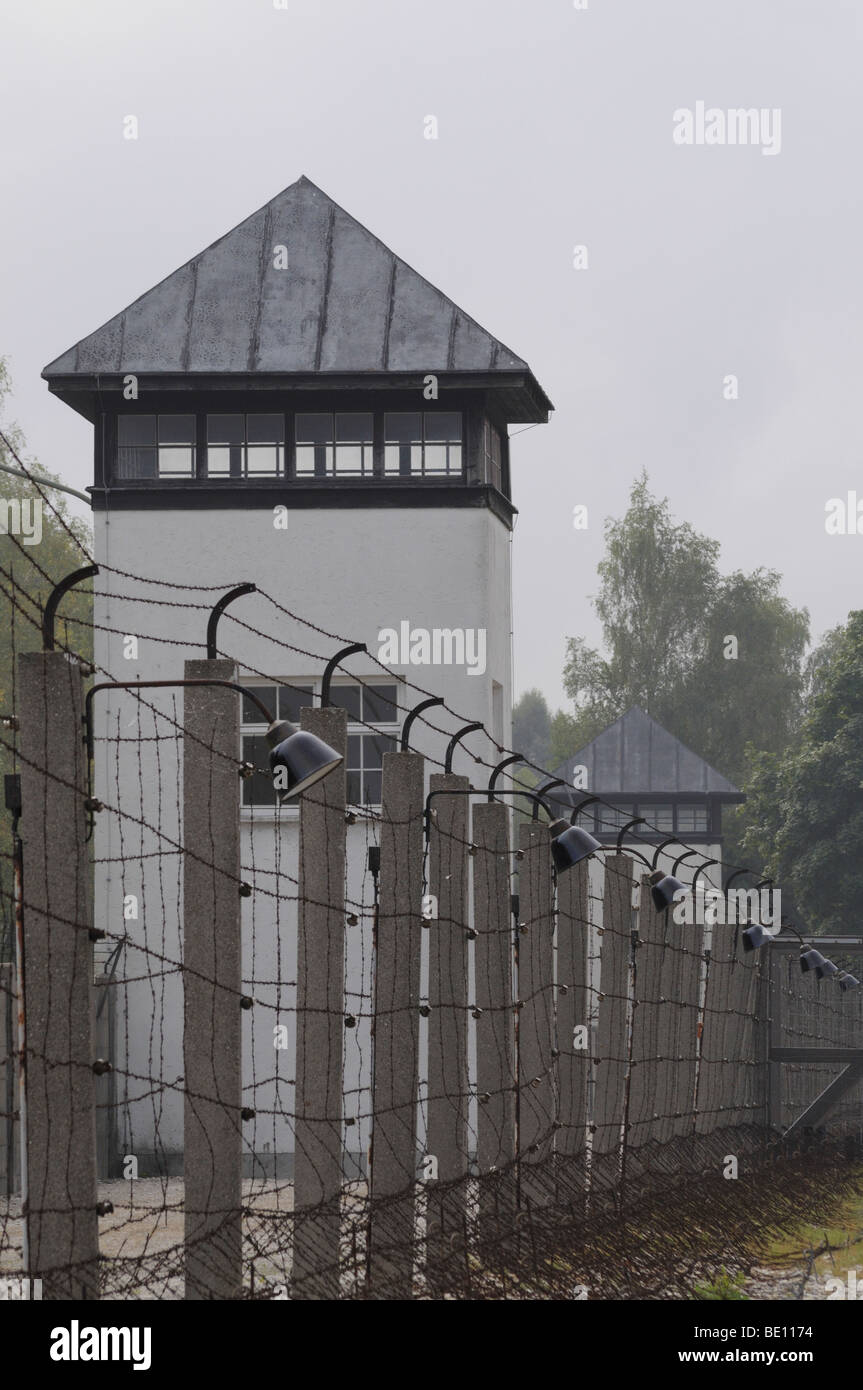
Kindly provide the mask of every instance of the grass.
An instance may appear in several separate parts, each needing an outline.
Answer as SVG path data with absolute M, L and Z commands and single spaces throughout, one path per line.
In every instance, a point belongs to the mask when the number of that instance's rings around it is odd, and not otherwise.
M 723 1267 L 717 1276 L 711 1281 L 696 1285 L 693 1291 L 693 1299 L 705 1301 L 738 1300 L 747 1300 L 748 1296 L 742 1289 L 745 1277 L 742 1271 L 732 1276 Z
M 836 1277 L 845 1280 L 850 1269 L 856 1269 L 863 1284 L 863 1190 L 842 1199 L 826 1212 L 826 1220 L 818 1223 L 804 1223 L 776 1238 L 759 1253 L 758 1263 L 762 1268 L 794 1268 L 812 1260 L 812 1272 L 822 1279 Z

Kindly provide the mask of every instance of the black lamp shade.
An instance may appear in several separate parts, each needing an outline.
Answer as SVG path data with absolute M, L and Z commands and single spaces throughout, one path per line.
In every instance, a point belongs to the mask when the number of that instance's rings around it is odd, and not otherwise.
M 853 989 L 858 988 L 860 983 L 859 980 L 848 972 L 842 972 L 839 977 L 838 981 L 840 988 L 843 992 Z
M 564 872 L 600 849 L 600 842 L 582 828 L 575 826 L 568 826 L 561 834 L 554 837 L 551 842 L 551 847 L 553 862 L 558 873 Z
M 677 878 L 671 875 L 666 875 L 659 878 L 651 887 L 651 895 L 657 911 L 663 911 L 668 909 L 674 900 L 677 893 L 690 891 Z
M 818 980 L 833 977 L 839 973 L 838 967 L 830 960 L 825 958 L 822 963 L 816 966 L 815 973 Z
M 759 948 L 769 941 L 771 937 L 765 930 L 762 925 L 757 923 L 751 925 L 744 930 L 741 934 L 744 952 L 750 952 Z
M 817 971 L 826 963 L 824 958 L 815 948 L 811 948 L 801 954 L 800 959 L 801 970 L 805 973 L 809 971 Z
M 339 765 L 343 760 L 341 755 L 314 734 L 304 730 L 295 730 L 275 746 L 270 753 L 270 769 L 274 775 L 278 769 L 284 769 L 283 785 L 278 788 L 279 799 L 283 804 L 293 800 Z

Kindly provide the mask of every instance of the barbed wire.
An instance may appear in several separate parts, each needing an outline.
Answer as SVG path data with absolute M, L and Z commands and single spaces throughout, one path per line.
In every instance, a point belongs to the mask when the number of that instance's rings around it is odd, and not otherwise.
M 278 833 L 280 811 L 244 821 L 239 872 L 220 852 L 221 774 L 238 767 L 214 723 L 192 731 L 173 694 L 165 710 L 128 691 L 153 724 L 129 734 L 117 708 L 99 724 L 100 802 L 92 851 L 68 867 L 76 893 L 48 905 L 54 934 L 39 968 L 51 985 L 52 1008 L 71 1025 L 74 981 L 57 970 L 61 941 L 97 932 L 97 1055 L 111 1060 L 98 1079 L 97 1109 L 107 1161 L 100 1174 L 100 1240 L 95 1283 L 101 1298 L 179 1298 L 191 1268 L 218 1287 L 228 1249 L 236 1249 L 234 1298 L 556 1298 L 690 1297 L 723 1269 L 748 1270 L 765 1239 L 862 1184 L 859 1084 L 836 1111 L 825 1134 L 782 1140 L 833 1074 L 836 1064 L 787 1064 L 787 1085 L 774 1093 L 767 1045 L 858 1047 L 862 992 L 819 991 L 763 953 L 740 957 L 738 922 L 688 926 L 656 911 L 647 879 L 625 850 L 552 877 L 547 825 L 527 822 L 511 844 L 512 818 L 502 800 L 460 807 L 444 796 L 428 822 L 387 765 L 380 807 L 350 808 L 323 782 L 301 812 L 297 847 Z M 226 885 L 242 904 L 243 961 L 239 987 L 188 959 L 182 928 L 191 869 L 215 902 Z M 205 1232 L 196 1235 L 180 1170 L 189 1116 L 206 1127 L 215 1112 L 227 1122 L 231 1150 L 211 1149 L 214 1168 L 244 1154 L 245 1175 L 238 1202 L 227 1212 L 213 1199 Z M 38 791 L 36 816 L 47 844 L 50 803 L 65 795 L 75 805 L 87 789 L 54 765 L 47 731 L 40 755 L 22 754 L 19 738 L 0 736 L 0 748 Z M 0 1277 L 24 1272 L 24 1224 L 9 1143 L 1 1144 Z M 189 1058 L 217 1060 L 236 1012 L 243 1018 L 245 1069 L 238 1097 L 189 1080 Z M 76 1066 L 31 1030 L 25 1049 L 28 1073 L 61 1072 L 76 1086 Z M 27 920 L 46 911 L 38 881 L 26 873 L 20 893 L 0 879 L 0 902 L 7 920 L 16 903 Z M 40 627 L 37 602 L 21 590 L 11 568 L 2 571 L 13 627 Z M 190 760 L 207 769 L 198 836 L 185 824 L 184 780 Z M 0 1092 L 0 1126 L 6 1141 L 19 1124 L 12 1047 Z M 183 1026 L 183 993 L 201 984 L 212 993 L 209 1013 Z M 71 1259 L 39 1269 L 56 1286 L 92 1277 Z M 15 1011 L 20 987 L 11 962 L 0 960 L 0 1003 Z M 92 910 L 69 910 L 95 863 L 97 899 Z M 28 1195 L 28 1220 L 51 1220 L 54 1209 L 38 1187 Z M 54 1147 L 60 1164 L 69 1139 L 55 1117 Z M 438 915 L 419 912 L 426 888 L 438 900 Z M 85 1218 L 93 1211 L 65 1194 L 66 1210 Z M 51 727 L 51 746 L 82 731 Z M 350 853 L 329 854 L 337 837 L 352 837 Z M 739 1165 L 736 1182 L 726 1180 L 729 1156 Z

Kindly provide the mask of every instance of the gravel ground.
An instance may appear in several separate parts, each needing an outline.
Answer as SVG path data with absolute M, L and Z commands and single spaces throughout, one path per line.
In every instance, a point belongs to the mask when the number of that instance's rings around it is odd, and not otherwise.
M 114 1211 L 99 1219 L 100 1253 L 109 1259 L 107 1298 L 144 1299 L 183 1298 L 184 1185 L 182 1178 L 160 1179 L 101 1182 L 98 1187 L 98 1200 L 112 1202 Z M 246 1219 L 246 1262 L 254 1256 L 256 1285 L 279 1284 L 285 1277 L 284 1258 L 268 1259 L 255 1254 L 261 1245 L 279 1247 L 278 1239 L 267 1239 L 268 1216 L 276 1219 L 293 1209 L 293 1187 L 287 1182 L 248 1180 L 243 1182 L 243 1202 L 262 1217 Z M 0 1271 L 14 1272 L 20 1269 L 22 1227 L 20 1199 L 0 1200 Z
M 743 1290 L 752 1300 L 782 1300 L 815 1301 L 823 1300 L 831 1296 L 834 1291 L 826 1286 L 831 1274 L 821 1274 L 815 1271 L 810 1272 L 805 1264 L 797 1268 L 772 1269 L 755 1267 L 743 1284 Z M 863 1268 L 857 1267 L 858 1301 L 863 1301 Z

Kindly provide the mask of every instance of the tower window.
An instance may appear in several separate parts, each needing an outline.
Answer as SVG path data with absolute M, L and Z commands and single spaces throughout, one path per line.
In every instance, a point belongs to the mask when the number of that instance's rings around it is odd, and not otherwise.
M 692 804 L 679 804 L 677 808 L 677 831 L 681 833 L 688 832 L 698 832 L 705 833 L 708 829 L 708 814 L 706 805 Z
M 708 807 L 702 804 L 640 803 L 631 806 L 617 805 L 612 809 L 601 804 L 590 808 L 581 815 L 578 822 L 597 833 L 612 834 L 634 816 L 642 816 L 647 823 L 634 829 L 635 838 L 689 833 L 704 834 L 709 830 Z
M 207 419 L 207 475 L 213 477 L 232 477 L 279 476 L 284 474 L 284 417 L 280 414 L 208 414 Z
M 296 417 L 296 476 L 313 477 L 367 477 L 373 474 L 373 416 L 371 412 L 339 412 L 335 413 L 298 413 Z
M 118 415 L 117 424 L 117 476 L 123 478 L 191 477 L 195 472 L 195 415 Z
M 346 798 L 349 805 L 380 806 L 382 791 L 382 759 L 385 752 L 395 751 L 397 747 L 398 715 L 397 688 L 395 684 L 366 685 L 333 685 L 331 692 L 332 703 L 347 711 L 348 723 L 346 771 L 347 777 Z M 367 725 L 374 725 L 381 729 L 381 734 L 369 729 Z
M 631 806 L 627 804 L 616 804 L 608 806 L 600 804 L 595 807 L 595 827 L 598 833 L 607 833 L 616 832 L 632 818 L 633 812 Z
M 448 476 L 462 473 L 462 417 L 460 412 L 388 412 L 385 416 L 385 471 L 387 475 L 410 476 Z

